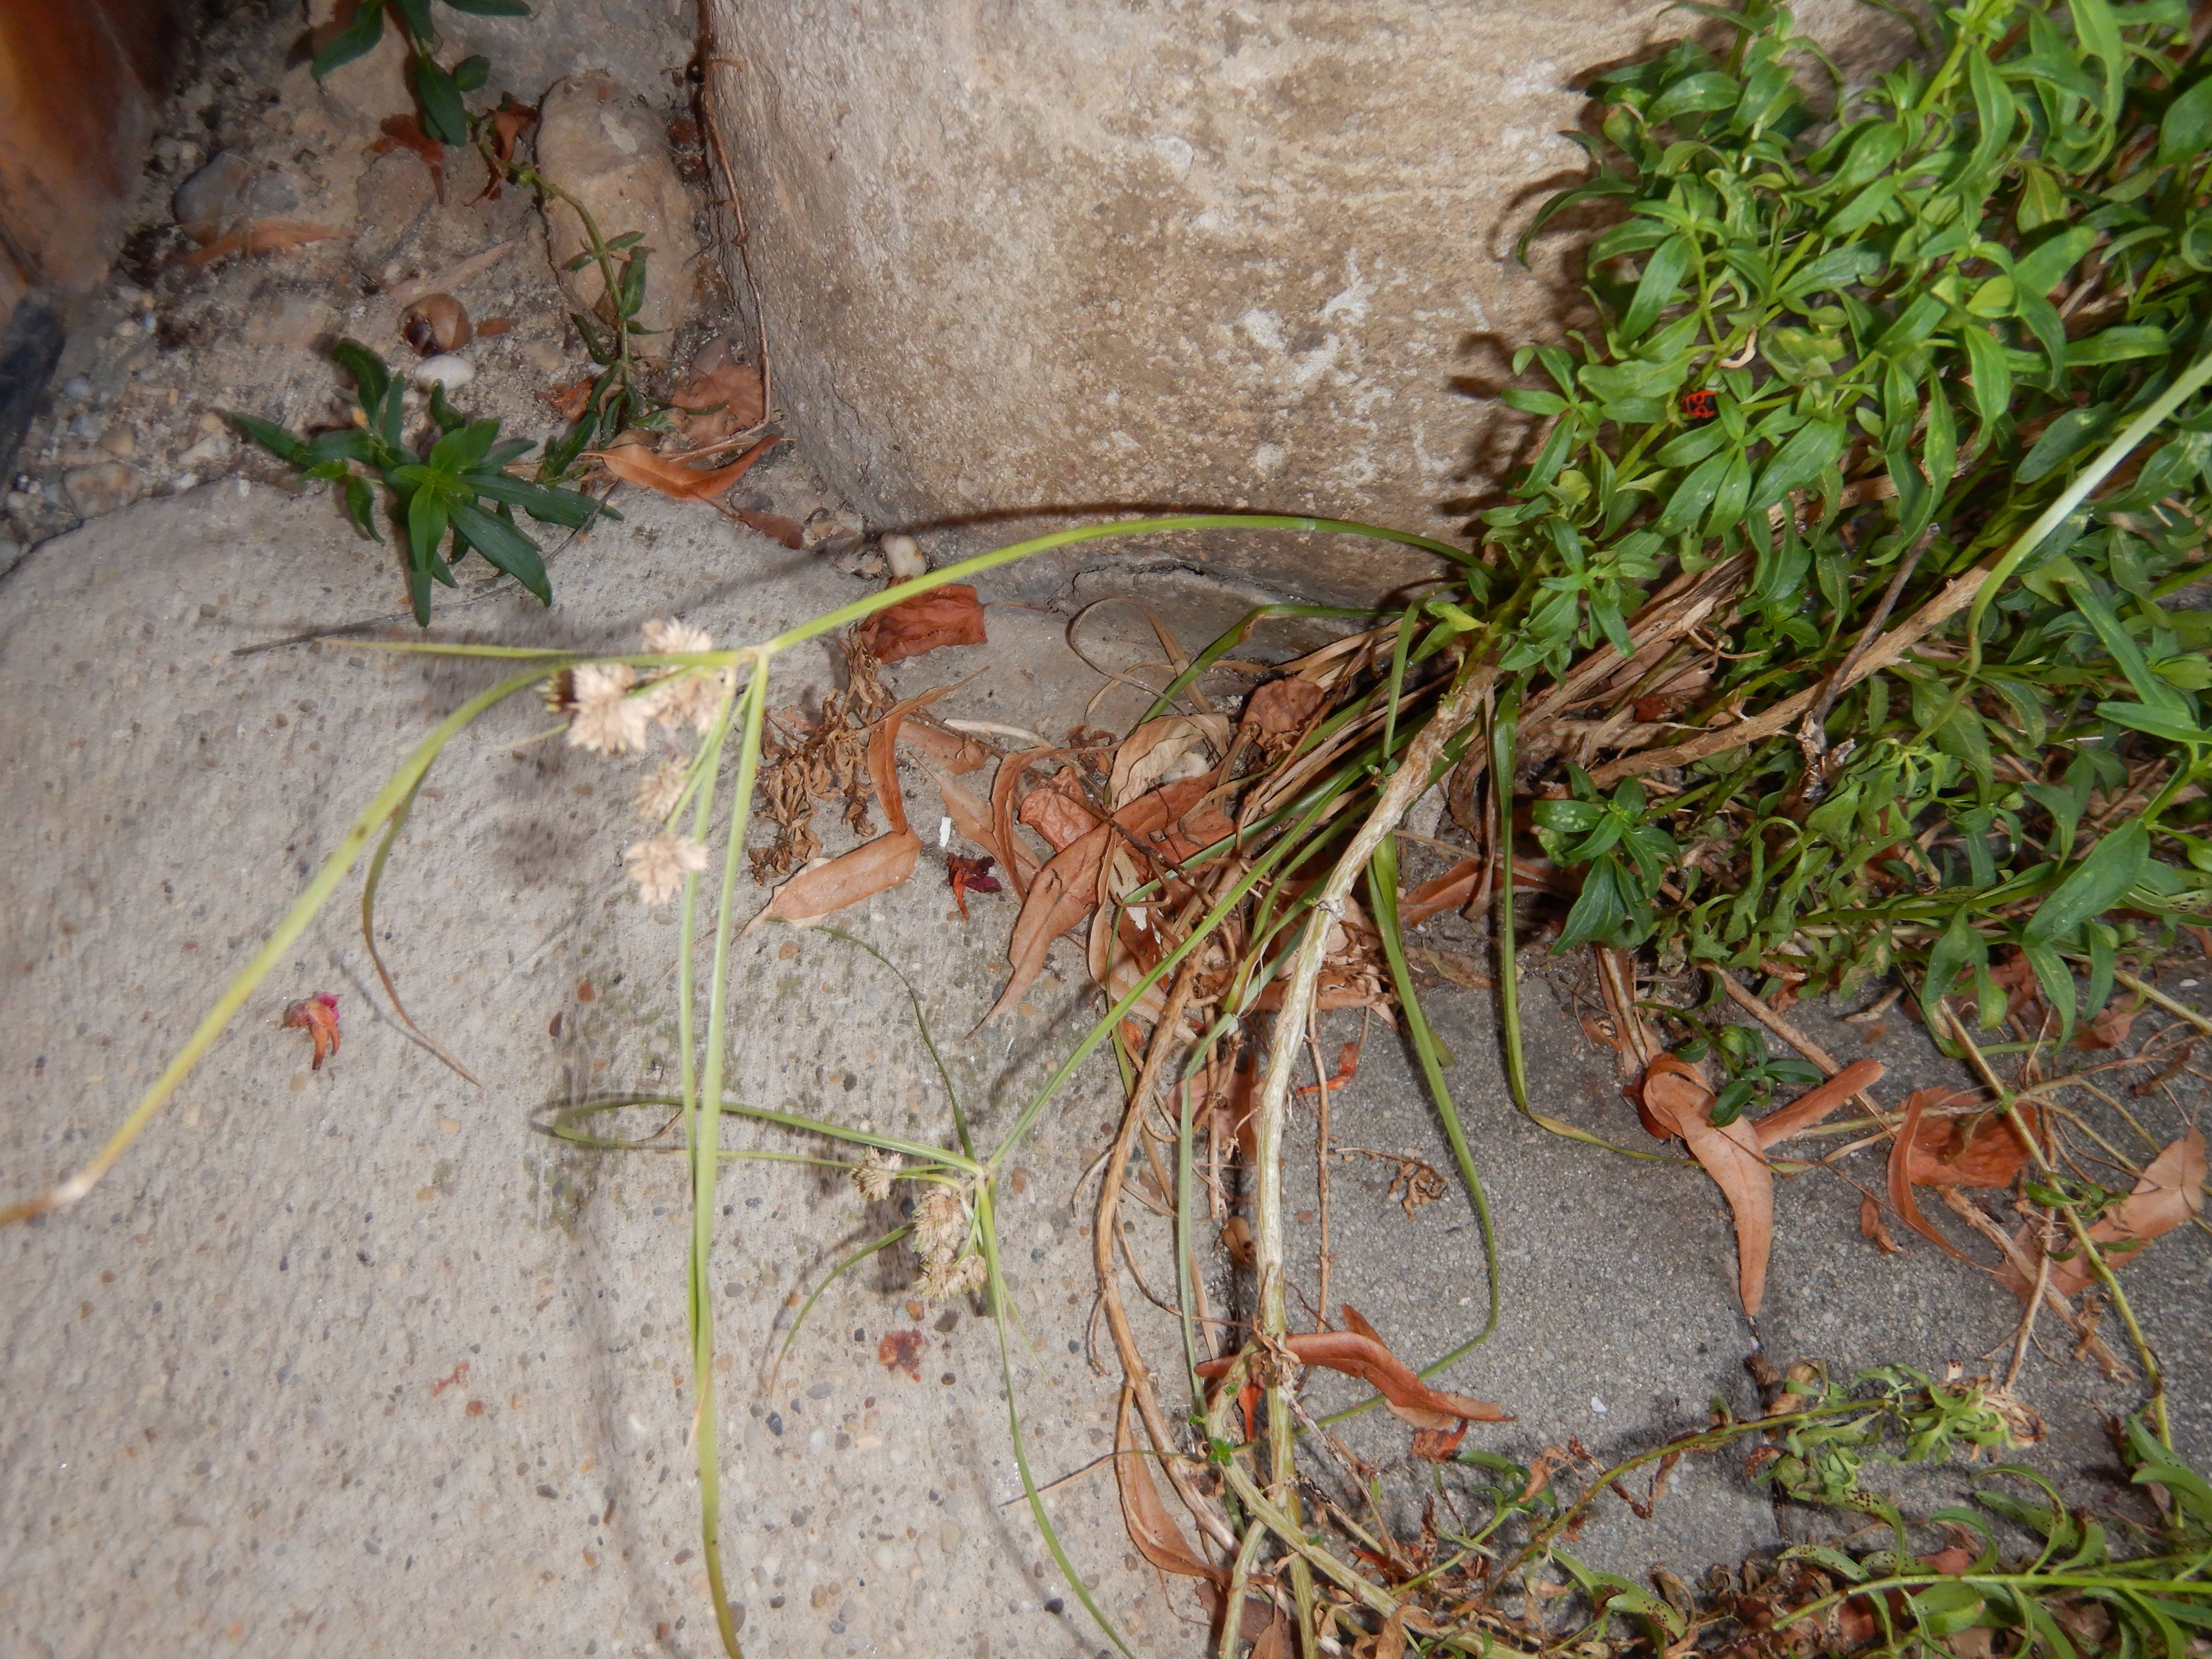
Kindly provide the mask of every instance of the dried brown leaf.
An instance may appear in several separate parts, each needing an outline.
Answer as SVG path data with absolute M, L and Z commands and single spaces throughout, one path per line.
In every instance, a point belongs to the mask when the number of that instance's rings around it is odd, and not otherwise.
M 624 445 L 611 450 L 586 452 L 624 481 L 680 499 L 714 501 L 731 489 L 780 439 L 772 435 L 760 441 L 729 466 L 703 472 L 661 456 L 642 445 Z
M 1255 689 L 1247 702 L 1242 722 L 1255 745 L 1272 762 L 1289 751 L 1326 708 L 1329 695 L 1322 686 L 1299 677 L 1274 679 Z
M 765 414 L 762 377 L 757 366 L 740 362 L 725 362 L 710 373 L 695 377 L 674 393 L 672 401 L 675 425 L 696 445 L 703 446 L 720 442 L 758 425 Z
M 1884 1255 L 1900 1254 L 1902 1249 L 1890 1235 L 1882 1218 L 1879 1204 L 1871 1195 L 1863 1196 L 1859 1222 L 1862 1235 L 1873 1242 Z
M 916 868 L 921 842 L 910 830 L 892 831 L 795 876 L 779 888 L 763 915 L 796 926 L 811 926 L 853 904 L 905 882 Z
M 855 630 L 858 636 L 877 660 L 886 665 L 946 646 L 987 644 L 983 611 L 973 586 L 949 583 L 901 602 L 875 614 Z
M 895 745 L 900 726 L 910 712 L 933 701 L 950 687 L 938 687 L 895 705 L 877 725 L 871 736 L 867 757 L 869 771 L 889 826 L 885 834 L 820 866 L 801 872 L 778 889 L 769 904 L 746 931 L 770 917 L 797 926 L 807 926 L 909 878 L 917 863 L 921 844 L 908 825 L 896 775 Z
M 1007 948 L 1013 975 L 982 1024 L 988 1024 L 1018 1000 L 1043 969 L 1052 940 L 1084 922 L 1097 902 L 1100 872 L 1116 829 L 1142 844 L 1155 844 L 1168 859 L 1184 857 L 1201 844 L 1172 834 L 1172 826 L 1196 806 L 1206 787 L 1203 779 L 1188 779 L 1143 795 L 1116 812 L 1113 825 L 1099 823 L 1054 856 L 1030 884 Z
M 338 1003 L 335 994 L 320 992 L 287 1006 L 280 1022 L 284 1028 L 307 1030 L 312 1044 L 311 1070 L 319 1070 L 325 1059 L 336 1055 L 340 1047 Z
M 902 730 L 902 741 L 937 766 L 957 775 L 966 775 L 981 769 L 991 760 L 993 750 L 967 733 L 953 732 L 927 720 L 912 720 Z M 985 837 L 982 844 L 992 845 L 990 838 Z
M 264 219 L 252 222 L 244 230 L 215 240 L 184 258 L 182 264 L 197 270 L 234 253 L 284 252 L 313 242 L 337 239 L 346 233 L 331 227 L 300 221 L 283 219 Z
M 990 857 L 972 857 L 951 854 L 947 859 L 948 881 L 963 921 L 969 920 L 965 901 L 967 893 L 995 894 L 1002 890 L 1001 884 L 988 873 L 995 860 Z
M 1473 896 L 1486 860 L 1482 858 L 1468 858 L 1401 895 L 1399 904 L 1401 927 L 1409 928 L 1443 911 L 1460 908 Z
M 369 145 L 371 154 L 383 154 L 402 147 L 417 156 L 432 177 L 436 198 L 441 204 L 444 200 L 443 146 L 423 132 L 414 114 L 396 114 L 385 118 L 379 125 L 382 136 Z
M 595 383 L 594 376 L 586 375 L 573 382 L 558 386 L 539 394 L 563 420 L 573 422 L 581 417 L 588 406 L 592 390 Z
M 1292 1659 L 1295 1652 L 1291 1622 L 1279 1607 L 1252 1648 L 1249 1659 Z
M 1796 1100 L 1755 1121 L 1753 1127 L 1761 1150 L 1796 1134 L 1824 1120 L 1856 1093 L 1879 1082 L 1886 1073 L 1881 1061 L 1863 1058 Z
M 733 509 L 731 515 L 748 527 L 793 550 L 801 550 L 805 544 L 804 526 L 786 515 L 746 508 Z
M 501 106 L 490 116 L 491 149 L 499 166 L 493 167 L 481 198 L 497 199 L 501 194 L 504 166 L 511 161 L 517 140 L 523 131 L 538 120 L 538 108 L 516 103 L 510 94 L 502 94 Z
M 1719 1129 L 1709 1121 L 1713 1097 L 1695 1068 L 1668 1054 L 1654 1059 L 1644 1079 L 1640 1099 L 1649 1128 L 1653 1120 L 1684 1139 L 1692 1155 L 1724 1194 L 1732 1212 L 1738 1246 L 1740 1293 L 1747 1315 L 1755 1315 L 1761 1305 L 1773 1230 L 1772 1175 L 1761 1152 L 1755 1127 L 1740 1117 Z
M 2145 1169 L 2132 1191 L 2090 1228 L 2090 1236 L 2100 1245 L 2107 1266 L 2116 1269 L 2130 1261 L 2144 1245 L 2189 1221 L 2202 1210 L 2207 1171 L 2207 1148 L 2202 1132 L 2193 1125 L 2185 1134 L 2167 1145 Z M 2094 1280 L 2095 1274 L 2083 1251 L 2051 1263 L 2050 1284 L 2062 1297 L 2075 1295 Z M 2028 1283 L 2008 1269 L 2004 1275 L 2018 1294 L 2027 1294 Z M 2036 1244 L 2025 1229 L 2020 1239 L 2033 1252 Z
M 1121 807 L 1157 787 L 1210 773 L 1226 747 L 1229 733 L 1227 720 L 1218 716 L 1167 715 L 1141 724 L 1118 746 L 1114 758 L 1109 790 L 1111 804 Z
M 1915 1091 L 1906 1098 L 1902 1122 L 1892 1143 L 1886 1171 L 1890 1205 L 1907 1224 L 1954 1258 L 1963 1261 L 1969 1259 L 1926 1218 L 1917 1206 L 1913 1181 L 1914 1153 L 1923 1113 L 1932 1099 L 1947 1104 L 1951 1097 L 1948 1091 L 1925 1090 Z
M 2074 1038 L 2072 1046 L 2078 1049 L 2091 1051 L 2114 1049 L 2121 1047 L 2130 1036 L 2133 1021 L 2139 1009 L 2108 1006 L 2085 1024 Z
M 1348 1326 L 1358 1321 L 1356 1328 L 1289 1335 L 1282 1344 L 1302 1365 L 1333 1370 L 1364 1382 L 1382 1395 L 1388 1410 L 1418 1429 L 1449 1430 L 1462 1421 L 1502 1422 L 1514 1420 L 1499 1406 L 1476 1398 L 1438 1390 L 1422 1382 L 1350 1308 L 1342 1310 Z M 1224 1358 L 1200 1364 L 1198 1375 L 1209 1380 L 1226 1374 L 1234 1359 Z
M 1079 789 L 1070 774 L 1062 772 L 1042 788 L 1032 790 L 1023 801 L 1017 816 L 1019 822 L 1036 830 L 1056 852 L 1065 849 L 1099 826 L 1101 819 L 1081 798 Z
M 1978 1188 L 1999 1188 L 2009 1185 L 2027 1161 L 2027 1152 L 2002 1112 L 1990 1111 L 1969 1117 L 1927 1119 L 1919 1122 L 1910 1140 L 1909 1177 L 1914 1186 Z M 1928 1109 L 1973 1103 L 1978 1096 L 1938 1090 L 1923 1091 Z M 2039 1130 L 2039 1113 L 2032 1106 L 2023 1113 L 2033 1130 Z
M 1181 1528 L 1162 1498 L 1142 1449 L 1138 1446 L 1133 1420 L 1133 1389 L 1124 1384 L 1115 1429 L 1115 1461 L 1125 1526 L 1139 1553 L 1162 1571 L 1204 1580 L 1219 1587 L 1226 1585 L 1228 1575 L 1221 1569 L 1202 1559 L 1190 1548 Z

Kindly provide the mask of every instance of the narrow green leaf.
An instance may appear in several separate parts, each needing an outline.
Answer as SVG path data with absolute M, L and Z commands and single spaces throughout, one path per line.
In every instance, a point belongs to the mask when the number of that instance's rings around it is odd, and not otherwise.
M 1619 330 L 1619 337 L 1625 345 L 1641 338 L 1656 320 L 1660 313 L 1674 298 L 1692 261 L 1693 245 L 1689 236 L 1678 233 L 1658 246 L 1650 256 Z
M 311 76 L 319 82 L 336 69 L 371 52 L 381 40 L 384 9 L 382 0 L 361 0 L 349 24 L 317 54 L 311 66 Z
M 544 603 L 550 604 L 550 592 L 539 548 L 523 532 L 510 523 L 471 503 L 458 503 L 452 507 L 453 520 L 479 553 L 499 569 L 514 577 Z
M 2162 167 L 2191 160 L 2212 143 L 2212 76 L 2204 76 L 2186 89 L 2169 105 L 2160 124 L 2157 165 Z
M 368 538 L 380 543 L 383 540 L 382 532 L 375 522 L 373 495 L 367 481 L 357 475 L 348 473 L 343 481 L 343 495 L 349 514 L 361 533 Z
M 2150 840 L 2148 826 L 2139 817 L 2107 834 L 2044 901 L 2022 933 L 2025 940 L 2062 943 L 2071 939 L 2081 925 L 2100 916 L 2117 903 L 2135 884 L 2149 858 Z
M 437 547 L 448 528 L 448 511 L 447 504 L 434 489 L 416 489 L 409 499 L 406 514 L 411 562 L 416 568 L 428 572 L 435 557 Z
M 355 382 L 362 408 L 373 417 L 392 380 L 390 369 L 384 361 L 367 346 L 349 338 L 342 338 L 331 349 L 333 360 Z
M 447 145 L 459 146 L 468 143 L 468 125 L 459 91 L 450 74 L 427 56 L 416 58 L 413 70 L 416 88 L 422 105 L 424 131 Z
M 309 465 L 314 459 L 307 444 L 282 427 L 258 417 L 234 412 L 226 412 L 225 416 L 244 435 L 287 462 L 303 466 Z

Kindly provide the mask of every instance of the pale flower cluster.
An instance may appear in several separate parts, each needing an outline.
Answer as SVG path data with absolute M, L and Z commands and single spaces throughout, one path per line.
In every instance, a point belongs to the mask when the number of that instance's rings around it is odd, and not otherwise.
M 970 1219 L 962 1193 L 951 1186 L 939 1185 L 919 1204 L 915 1218 L 913 1242 L 923 1261 L 919 1289 L 925 1300 L 941 1301 L 981 1289 L 988 1281 L 988 1263 L 981 1254 L 969 1250 Z
M 574 670 L 570 681 L 574 706 L 568 740 L 571 745 L 608 756 L 618 756 L 641 750 L 646 745 L 653 710 L 644 698 L 633 694 L 637 677 L 627 664 L 586 664 Z
M 672 742 L 687 728 L 702 736 L 712 730 L 734 690 L 734 672 L 726 667 L 678 667 L 640 672 L 626 663 L 584 664 L 548 683 L 546 701 L 568 715 L 568 744 L 609 757 L 640 753 L 651 747 L 653 726 L 657 720 L 667 730 L 674 758 L 665 759 L 640 787 L 635 796 L 636 814 L 647 823 L 663 826 L 682 805 L 692 780 L 692 766 Z M 684 875 L 705 870 L 708 853 L 701 842 L 664 830 L 627 848 L 624 859 L 642 902 L 650 908 L 679 896 Z M 644 649 L 654 654 L 696 654 L 714 651 L 714 640 L 705 629 L 674 618 L 650 620 L 643 628 Z
M 693 838 L 665 833 L 632 845 L 624 855 L 632 878 L 638 885 L 641 902 L 650 908 L 679 896 L 685 874 L 703 872 L 708 864 L 705 844 Z
M 867 1150 L 860 1164 L 853 1170 L 852 1178 L 863 1196 L 871 1201 L 880 1202 L 888 1198 L 894 1181 L 904 1166 L 903 1156 L 872 1147 Z
M 675 669 L 654 682 L 646 695 L 654 714 L 673 732 L 687 725 L 702 736 L 712 729 L 734 680 L 728 669 Z M 714 649 L 712 638 L 704 629 L 672 619 L 649 621 L 643 629 L 645 649 L 654 653 L 680 654 L 706 653 Z

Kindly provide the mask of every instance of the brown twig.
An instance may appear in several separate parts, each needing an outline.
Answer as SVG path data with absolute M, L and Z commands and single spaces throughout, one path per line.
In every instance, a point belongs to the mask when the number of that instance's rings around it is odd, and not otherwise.
M 1152 1375 L 1137 1347 L 1122 1302 L 1114 1259 L 1114 1241 L 1120 1233 L 1119 1205 L 1128 1164 L 1152 1097 L 1169 1063 L 1186 1042 L 1181 1023 L 1192 994 L 1199 958 L 1194 955 L 1187 961 L 1173 981 L 1134 1088 L 1131 1091 L 1121 1127 L 1104 1172 L 1094 1220 L 1094 1264 L 1110 1335 L 1164 1472 L 1202 1528 L 1223 1547 L 1236 1547 L 1236 1536 L 1215 1507 L 1195 1489 L 1176 1452 L 1176 1445 L 1153 1388 Z
M 1968 1225 L 1995 1246 L 2024 1281 L 2033 1282 L 2038 1267 L 1984 1210 L 1955 1187 L 1941 1188 L 1943 1202 Z M 2042 1287 L 2044 1303 L 2082 1342 L 2110 1380 L 2124 1380 L 2128 1373 L 2120 1359 L 2070 1303 L 2046 1281 Z
M 1825 688 L 1813 685 L 1757 714 L 1674 746 L 1620 757 L 1590 772 L 1592 783 L 1603 791 L 1628 777 L 1662 769 L 1680 767 L 1779 733 L 1815 703 Z M 1834 676 L 1837 694 L 1893 665 L 1921 641 L 1972 601 L 1989 574 L 1989 566 L 1978 566 L 1954 579 L 1910 617 L 1870 647 L 1848 676 Z

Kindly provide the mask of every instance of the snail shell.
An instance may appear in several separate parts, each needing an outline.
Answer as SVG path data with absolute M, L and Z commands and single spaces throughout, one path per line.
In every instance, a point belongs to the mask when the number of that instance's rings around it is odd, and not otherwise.
M 425 356 L 452 352 L 468 343 L 473 335 L 469 318 L 462 304 L 452 295 L 441 293 L 428 295 L 408 308 L 401 319 L 400 333 L 408 344 Z

